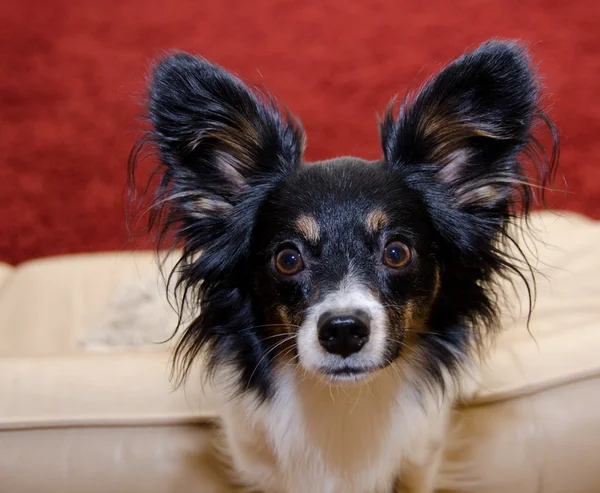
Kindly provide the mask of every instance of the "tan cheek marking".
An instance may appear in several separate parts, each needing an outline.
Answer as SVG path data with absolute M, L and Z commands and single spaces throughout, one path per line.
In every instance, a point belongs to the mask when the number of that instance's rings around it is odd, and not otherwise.
M 402 315 L 403 328 L 406 330 L 405 335 L 405 340 L 407 345 L 413 347 L 419 338 L 419 334 L 427 330 L 425 322 L 427 312 L 427 308 L 423 306 L 415 300 L 410 300 L 405 305 Z
M 299 232 L 309 241 L 313 243 L 317 243 L 320 238 L 320 229 L 318 224 L 314 218 L 310 216 L 304 215 L 299 217 L 296 221 L 296 226 Z
M 435 301 L 439 293 L 441 286 L 441 279 L 439 267 L 435 266 L 435 272 L 434 277 L 435 275 L 434 284 L 434 290 L 432 298 L 432 303 Z
M 315 302 L 319 299 L 320 293 L 320 289 L 321 288 L 317 287 L 314 292 L 312 298 L 311 296 L 311 300 L 313 303 Z
M 274 355 L 279 362 L 283 364 L 292 364 L 297 362 L 295 350 L 295 339 L 293 334 L 296 330 L 296 324 L 293 324 L 293 317 L 285 306 L 280 305 L 275 308 L 274 312 L 271 312 L 271 316 L 267 316 L 267 322 L 272 325 L 266 327 L 270 335 L 273 346 Z
M 367 216 L 365 223 L 367 230 L 373 233 L 380 231 L 388 222 L 388 216 L 384 211 L 380 210 L 375 210 L 370 212 Z
M 405 327 L 405 321 L 401 311 L 395 308 L 391 308 L 387 313 L 390 325 L 395 330 L 402 331 Z
M 273 327 L 276 332 L 282 332 L 289 333 L 295 331 L 300 324 L 301 318 L 300 314 L 292 312 L 284 305 L 278 305 L 275 311 L 275 327 Z
M 409 299 L 405 304 L 403 311 L 403 326 L 406 330 L 406 328 L 413 328 L 417 306 L 415 302 Z
M 289 315 L 285 307 L 281 306 L 280 305 L 277 309 L 277 314 L 280 319 L 281 323 L 290 325 L 291 321 Z

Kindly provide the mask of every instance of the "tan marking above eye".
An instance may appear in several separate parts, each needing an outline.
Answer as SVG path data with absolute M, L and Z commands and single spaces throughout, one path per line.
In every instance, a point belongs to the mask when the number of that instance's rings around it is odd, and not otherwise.
M 367 230 L 373 233 L 377 232 L 384 228 L 388 221 L 388 217 L 386 213 L 379 209 L 377 209 L 372 211 L 367 215 L 365 223 Z
M 312 243 L 317 243 L 320 238 L 320 228 L 316 220 L 311 216 L 303 215 L 298 217 L 296 221 L 296 227 L 302 236 Z

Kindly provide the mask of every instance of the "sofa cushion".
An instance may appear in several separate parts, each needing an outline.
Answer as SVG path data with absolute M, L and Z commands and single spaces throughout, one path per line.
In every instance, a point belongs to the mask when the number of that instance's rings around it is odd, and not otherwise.
M 14 267 L 8 264 L 1 262 L 0 263 L 0 290 L 1 292 L 2 288 L 6 281 L 7 281 L 14 271 Z
M 143 346 L 157 350 L 165 350 L 158 343 L 168 337 L 175 325 L 176 317 L 164 294 L 164 285 L 161 281 L 155 256 L 152 252 L 127 253 L 121 252 L 112 254 L 87 254 L 56 257 L 30 261 L 18 266 L 11 275 L 10 282 L 0 294 L 0 333 L 3 343 L 0 347 L 0 355 L 47 355 L 77 353 L 86 350 L 109 349 Z
M 600 374 L 600 360 L 597 356 L 600 345 L 600 223 L 578 215 L 547 212 L 533 215 L 532 223 L 537 241 L 524 251 L 538 273 L 536 284 L 537 295 L 535 308 L 529 326 L 524 312 L 518 318 L 506 313 L 503 319 L 503 329 L 489 361 L 481 367 L 481 385 L 472 403 L 481 403 L 500 400 L 527 394 L 550 387 Z M 527 305 L 527 295 L 523 285 L 517 283 L 517 293 L 510 298 L 509 308 L 515 313 L 519 306 L 524 310 Z
M 0 358 L 0 394 L 6 398 L 0 399 L 0 430 L 25 429 L 40 427 L 51 428 L 90 426 L 160 425 L 183 424 L 205 422 L 215 417 L 216 409 L 214 394 L 209 386 L 205 392 L 198 373 L 190 379 L 186 388 L 174 392 L 169 377 L 168 354 L 163 352 L 129 352 L 127 353 L 46 355 L 6 357 Z

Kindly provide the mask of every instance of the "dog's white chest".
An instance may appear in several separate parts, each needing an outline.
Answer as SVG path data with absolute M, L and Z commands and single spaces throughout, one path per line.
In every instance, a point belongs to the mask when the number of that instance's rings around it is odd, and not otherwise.
M 384 374 L 361 386 L 331 388 L 317 381 L 299 380 L 284 370 L 275 398 L 258 407 L 248 399 L 227 403 L 224 413 L 229 452 L 233 459 L 234 468 L 244 481 L 268 493 L 339 493 L 391 493 L 403 460 L 418 442 L 426 439 L 430 421 L 427 413 L 410 388 L 398 384 L 398 380 Z

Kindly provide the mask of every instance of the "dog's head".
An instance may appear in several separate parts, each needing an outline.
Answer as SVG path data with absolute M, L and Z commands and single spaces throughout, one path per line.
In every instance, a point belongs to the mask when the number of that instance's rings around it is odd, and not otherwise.
M 372 162 L 346 157 L 313 163 L 303 163 L 304 135 L 299 123 L 270 97 L 247 87 L 237 78 L 210 62 L 184 53 L 168 56 L 157 65 L 151 78 L 149 102 L 150 136 L 159 151 L 161 180 L 154 198 L 165 234 L 172 230 L 184 250 L 175 272 L 184 303 L 199 309 L 194 319 L 186 325 L 176 353 L 185 369 L 201 349 L 207 349 L 211 366 L 229 365 L 238 370 L 240 387 L 268 394 L 274 369 L 280 364 L 296 364 L 333 382 L 359 379 L 414 353 L 420 353 L 425 375 L 441 382 L 443 369 L 455 370 L 469 346 L 480 338 L 482 329 L 494 326 L 497 313 L 493 300 L 493 277 L 518 267 L 502 246 L 511 241 L 508 229 L 514 217 L 528 213 L 531 192 L 523 156 L 540 165 L 542 182 L 552 174 L 555 159 L 546 159 L 532 133 L 536 119 L 546 120 L 539 107 L 539 86 L 526 54 L 513 42 L 489 42 L 457 59 L 401 104 L 398 114 L 389 109 L 381 123 L 382 159 Z

